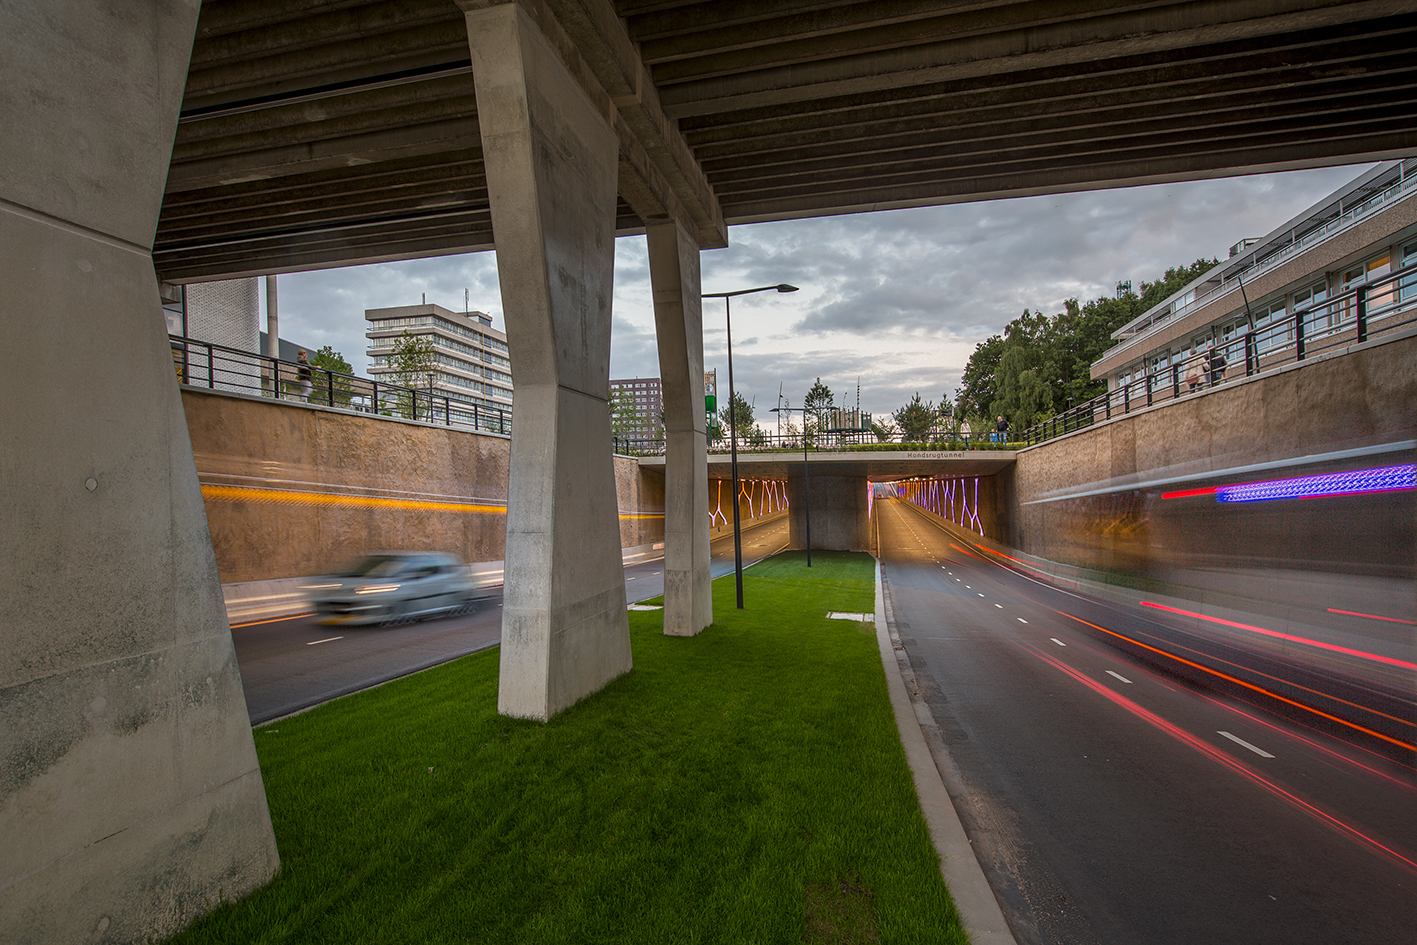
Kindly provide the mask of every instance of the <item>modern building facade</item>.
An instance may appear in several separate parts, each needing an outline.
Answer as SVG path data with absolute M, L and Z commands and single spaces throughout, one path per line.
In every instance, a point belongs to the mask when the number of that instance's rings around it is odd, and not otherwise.
M 662 385 L 659 377 L 650 378 L 610 379 L 612 404 L 625 392 L 633 401 L 636 421 L 631 427 L 618 430 L 616 435 L 631 439 L 662 439 L 664 426 L 663 419 L 664 402 Z
M 488 431 L 503 431 L 512 409 L 513 386 L 506 334 L 491 327 L 491 316 L 479 311 L 455 312 L 434 304 L 417 305 L 365 310 L 371 377 L 393 383 L 391 359 L 395 343 L 406 333 L 432 341 L 435 364 L 431 385 L 435 395 L 449 399 L 453 421 Z
M 1417 159 L 1381 163 L 1261 238 L 1236 242 L 1229 258 L 1112 334 L 1117 343 L 1092 366 L 1092 378 L 1107 380 L 1109 393 L 1148 401 L 1252 373 L 1326 349 L 1366 339 L 1367 335 L 1405 322 L 1417 307 L 1417 184 Z M 1217 352 L 1224 356 L 1223 369 L 1205 370 L 1202 363 Z

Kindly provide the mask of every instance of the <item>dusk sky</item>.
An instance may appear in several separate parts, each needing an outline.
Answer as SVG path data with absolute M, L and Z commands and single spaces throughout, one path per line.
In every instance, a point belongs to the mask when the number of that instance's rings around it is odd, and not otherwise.
M 774 424 L 779 387 L 795 407 L 818 376 L 844 404 L 855 405 L 859 378 L 861 406 L 881 418 L 917 393 L 933 403 L 954 390 L 973 347 L 1027 309 L 1054 315 L 1069 297 L 1084 301 L 1113 292 L 1116 282 L 1150 280 L 1201 257 L 1225 259 L 1229 247 L 1243 238 L 1263 235 L 1371 166 L 1366 164 L 1286 173 L 731 227 L 729 248 L 702 253 L 703 292 L 719 292 L 787 282 L 802 288 L 794 294 L 761 293 L 733 300 L 735 382 L 765 427 Z M 488 252 L 279 276 L 280 335 L 310 348 L 331 344 L 361 374 L 367 373 L 364 309 L 430 302 L 462 312 L 465 288 L 472 308 L 492 314 L 495 327 L 505 329 L 494 253 Z M 617 242 L 611 378 L 659 376 L 644 237 L 626 237 Z M 728 396 L 723 301 L 704 302 L 705 367 L 718 370 L 721 402 Z

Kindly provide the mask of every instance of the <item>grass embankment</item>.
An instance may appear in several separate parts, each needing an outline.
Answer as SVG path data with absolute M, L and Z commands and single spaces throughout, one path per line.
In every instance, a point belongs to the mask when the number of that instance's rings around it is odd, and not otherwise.
M 696 638 L 664 637 L 660 612 L 630 613 L 635 670 L 544 725 L 496 715 L 497 652 L 483 652 L 256 730 L 255 736 L 282 861 L 282 875 L 266 889 L 219 911 L 177 940 L 184 943 L 561 942 L 966 942 L 940 876 L 895 730 L 871 625 L 824 618 L 827 612 L 873 610 L 873 565 L 865 555 L 817 553 L 809 572 L 798 555 L 779 556 L 745 572 L 747 611 L 736 611 L 732 578 L 715 582 L 715 623 Z

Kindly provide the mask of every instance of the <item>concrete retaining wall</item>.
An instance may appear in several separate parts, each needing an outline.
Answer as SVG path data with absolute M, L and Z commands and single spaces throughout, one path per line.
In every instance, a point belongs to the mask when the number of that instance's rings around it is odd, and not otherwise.
M 448 550 L 471 562 L 498 562 L 504 559 L 509 438 L 426 423 L 374 417 L 351 411 L 185 388 L 182 396 L 222 585 L 261 583 L 256 597 L 279 592 L 270 582 L 324 572 L 359 554 L 376 549 Z M 636 460 L 616 457 L 615 466 L 622 548 L 663 542 L 663 474 L 640 470 Z
M 1232 533 L 1212 516 L 1202 529 L 1177 527 L 1169 505 L 1164 509 L 1140 490 L 1105 491 L 1121 485 L 1184 477 L 1343 450 L 1361 450 L 1414 439 L 1417 430 L 1417 330 L 1392 338 L 1350 347 L 1261 377 L 1234 380 L 1223 387 L 1134 413 L 1018 453 L 1007 543 L 1015 548 L 1069 566 L 1158 576 L 1158 569 L 1214 565 L 1227 551 L 1254 541 L 1255 529 L 1268 525 L 1253 515 L 1242 530 Z M 1399 570 L 1410 567 L 1412 522 L 1383 521 L 1381 510 L 1374 522 L 1338 522 L 1310 515 L 1295 534 L 1292 515 L 1285 525 L 1285 548 L 1265 547 L 1257 552 L 1275 558 L 1266 565 L 1334 567 L 1338 563 L 1380 575 L 1386 560 Z M 1098 491 L 1097 495 L 1039 503 L 1060 493 Z M 1378 532 L 1395 536 L 1392 549 L 1374 542 Z M 1395 454 L 1390 460 L 1375 459 L 1367 465 L 1405 461 Z

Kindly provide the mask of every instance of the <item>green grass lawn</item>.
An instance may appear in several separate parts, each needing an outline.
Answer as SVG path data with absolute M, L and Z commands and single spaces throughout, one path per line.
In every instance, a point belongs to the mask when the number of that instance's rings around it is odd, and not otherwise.
M 816 553 L 809 571 L 798 554 L 785 554 L 745 571 L 746 611 L 736 611 L 732 577 L 715 582 L 715 623 L 696 638 L 664 637 L 660 612 L 630 613 L 635 670 L 543 725 L 496 715 L 497 652 L 483 652 L 254 730 L 282 862 L 281 875 L 265 889 L 212 915 L 176 940 L 183 943 L 546 942 L 966 942 L 942 880 L 894 725 L 872 626 L 825 618 L 826 612 L 874 610 L 874 562 L 866 555 Z

